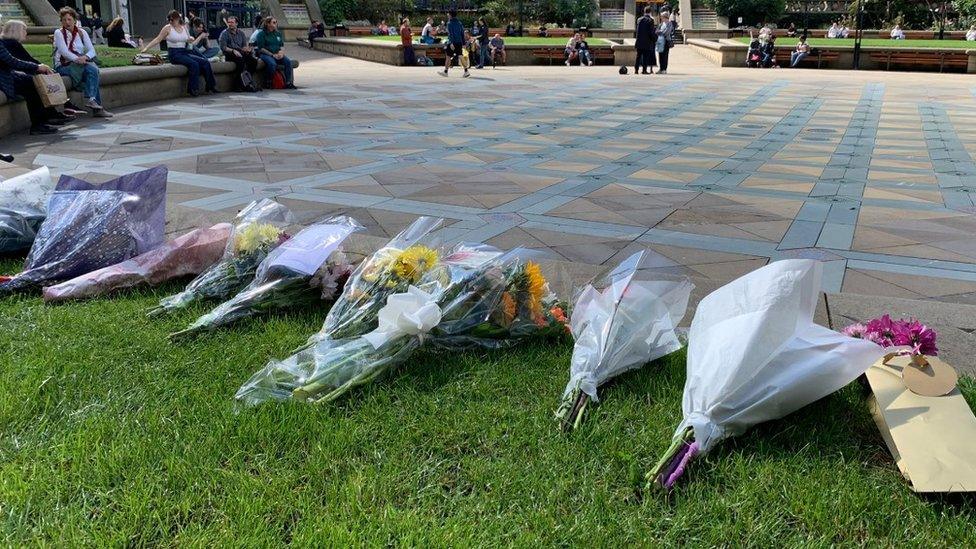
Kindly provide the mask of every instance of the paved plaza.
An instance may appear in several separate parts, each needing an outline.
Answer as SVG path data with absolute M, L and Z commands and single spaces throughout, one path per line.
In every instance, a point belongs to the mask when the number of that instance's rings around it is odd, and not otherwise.
M 390 236 L 420 214 L 446 217 L 445 238 L 544 248 L 574 263 L 605 264 L 643 247 L 658 252 L 662 268 L 722 283 L 778 258 L 811 257 L 827 261 L 825 290 L 976 304 L 976 108 L 976 84 L 970 76 L 911 73 L 718 69 L 679 46 L 670 76 L 618 76 L 616 68 L 516 67 L 473 72 L 473 78 L 437 78 L 433 69 L 388 67 L 304 50 L 296 79 L 302 90 L 254 95 L 229 94 L 121 110 L 110 122 L 85 121 L 59 138 L 7 137 L 4 148 L 17 155 L 17 165 L 0 172 L 4 176 L 38 165 L 98 180 L 163 163 L 170 168 L 169 232 L 174 233 L 201 222 L 227 218 L 256 197 L 275 196 L 293 208 L 304 222 L 330 212 L 349 212 L 375 235 Z

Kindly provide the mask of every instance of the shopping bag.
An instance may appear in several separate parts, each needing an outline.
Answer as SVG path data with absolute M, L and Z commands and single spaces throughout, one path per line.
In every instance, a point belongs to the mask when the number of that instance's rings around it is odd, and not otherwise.
M 68 101 L 67 91 L 61 74 L 38 74 L 34 76 L 34 84 L 42 102 L 45 107 L 51 107 L 63 105 Z

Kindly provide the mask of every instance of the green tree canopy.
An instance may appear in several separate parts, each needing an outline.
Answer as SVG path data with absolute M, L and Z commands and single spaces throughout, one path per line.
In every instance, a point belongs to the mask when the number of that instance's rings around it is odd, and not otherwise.
M 785 10 L 785 0 L 706 0 L 706 5 L 712 9 L 720 16 L 729 18 L 730 26 L 737 26 L 737 17 L 743 17 L 743 24 L 750 25 L 779 20 Z

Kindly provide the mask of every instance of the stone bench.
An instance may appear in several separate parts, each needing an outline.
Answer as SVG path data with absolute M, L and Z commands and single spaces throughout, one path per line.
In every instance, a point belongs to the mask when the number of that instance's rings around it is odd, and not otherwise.
M 106 68 L 101 70 L 100 87 L 103 105 L 110 110 L 131 105 L 186 97 L 187 81 L 187 69 L 183 66 L 168 64 L 150 66 L 131 66 Z M 0 137 L 29 128 L 30 122 L 25 103 L 21 101 L 9 101 L 0 91 Z M 233 79 L 234 63 L 221 61 L 212 63 L 219 90 L 231 91 L 233 87 Z M 83 105 L 83 97 L 79 90 L 69 90 L 70 100 L 78 105 Z M 71 86 L 70 78 L 63 76 L 66 86 Z M 264 62 L 258 61 L 259 70 L 263 70 Z M 299 63 L 292 59 L 292 67 L 298 67 Z M 201 81 L 201 90 L 205 85 Z

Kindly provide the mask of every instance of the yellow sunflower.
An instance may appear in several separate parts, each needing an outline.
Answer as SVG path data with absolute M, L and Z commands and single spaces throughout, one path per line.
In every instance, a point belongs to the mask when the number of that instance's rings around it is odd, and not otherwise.
M 428 247 L 420 245 L 416 245 L 410 247 L 405 250 L 394 260 L 390 266 L 390 270 L 400 279 L 407 280 L 411 283 L 416 283 L 424 274 L 438 263 L 439 259 L 439 255 L 437 251 Z
M 280 237 L 283 231 L 279 228 L 271 224 L 263 223 L 255 223 L 247 226 L 238 233 L 235 239 L 235 253 L 239 254 L 244 253 L 250 253 L 256 250 L 263 245 L 276 242 Z
M 528 280 L 526 291 L 530 294 L 533 305 L 541 302 L 544 295 L 547 282 L 542 273 L 540 266 L 534 262 L 527 262 L 525 268 L 525 273 Z

